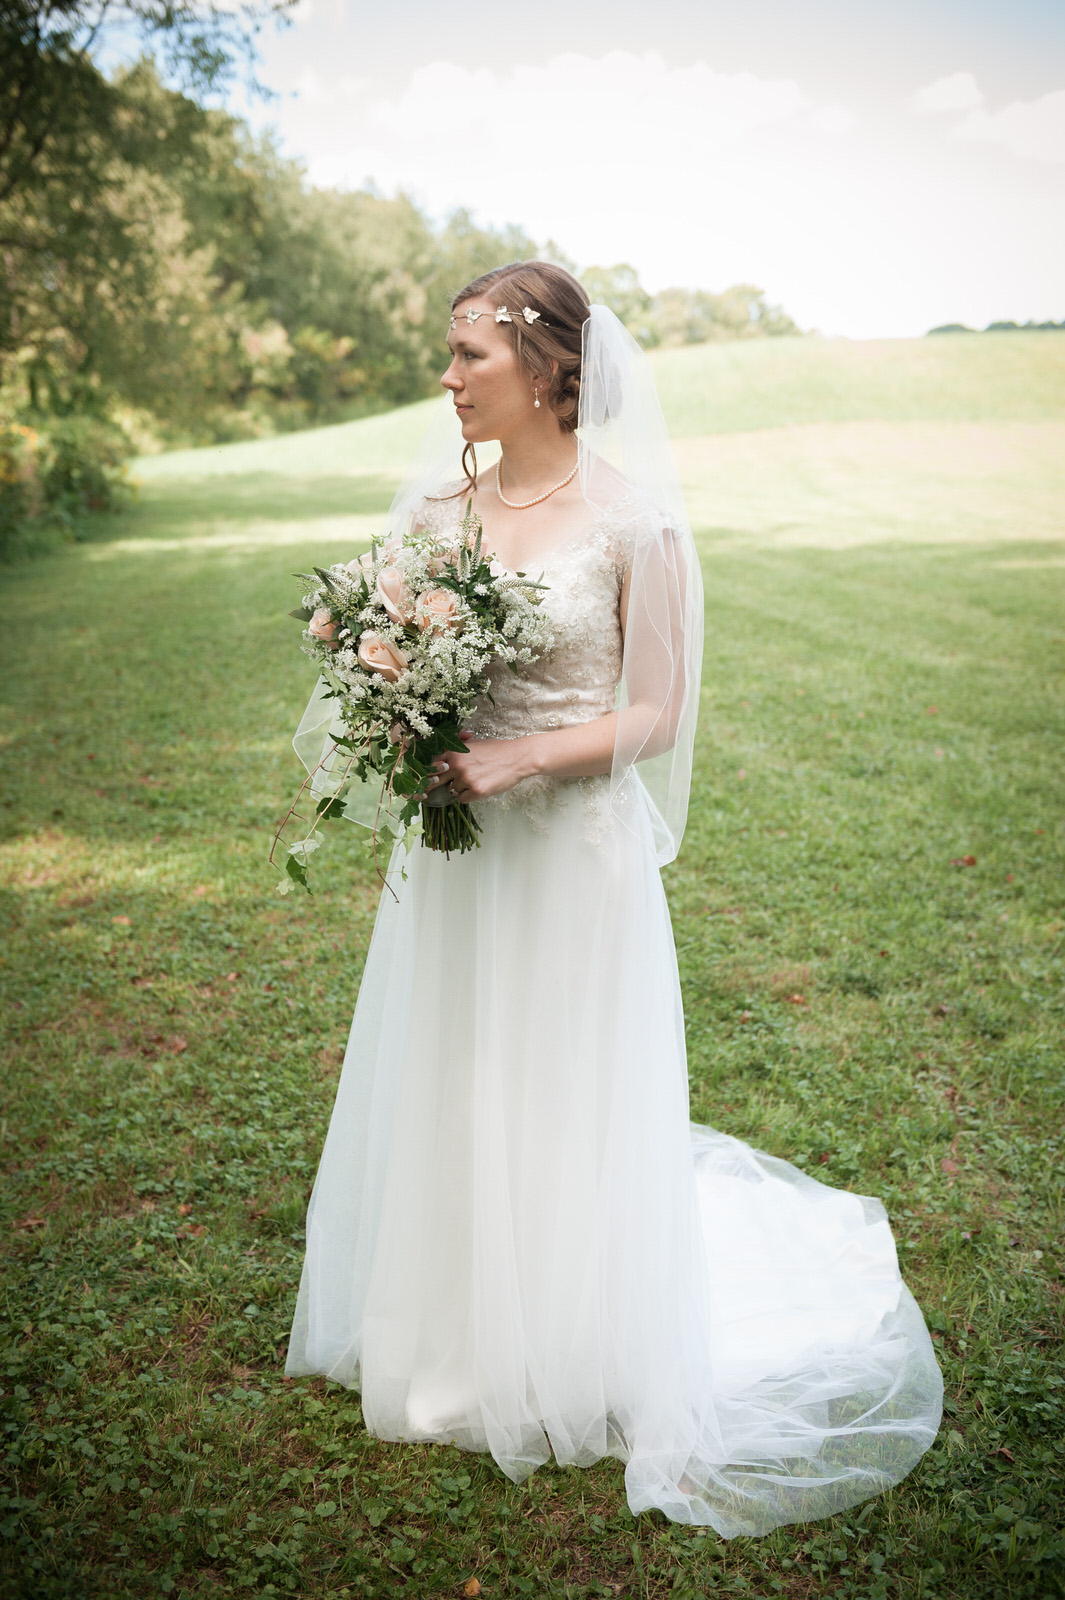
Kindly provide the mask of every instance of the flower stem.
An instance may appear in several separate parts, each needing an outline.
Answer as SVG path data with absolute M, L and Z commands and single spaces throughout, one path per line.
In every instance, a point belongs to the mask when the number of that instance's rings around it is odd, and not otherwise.
M 469 806 L 458 802 L 441 806 L 421 806 L 422 830 L 422 844 L 429 848 L 443 851 L 447 855 L 453 852 L 463 853 L 480 845 L 478 835 L 481 830 Z

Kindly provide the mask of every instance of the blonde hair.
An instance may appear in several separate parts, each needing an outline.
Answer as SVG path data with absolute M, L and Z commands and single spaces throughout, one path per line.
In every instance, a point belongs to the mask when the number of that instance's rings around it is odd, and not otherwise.
M 496 268 L 468 283 L 451 301 L 452 312 L 465 301 L 486 296 L 509 308 L 513 321 L 496 324 L 511 342 L 520 365 L 531 377 L 543 374 L 547 377 L 546 400 L 565 432 L 575 431 L 578 422 L 583 326 L 591 309 L 586 291 L 570 273 L 552 263 L 534 260 L 515 262 Z M 467 442 L 461 459 L 467 482 L 458 492 L 462 494 L 476 487 L 477 472 L 475 447 Z M 526 305 L 541 315 L 528 324 L 520 314 Z

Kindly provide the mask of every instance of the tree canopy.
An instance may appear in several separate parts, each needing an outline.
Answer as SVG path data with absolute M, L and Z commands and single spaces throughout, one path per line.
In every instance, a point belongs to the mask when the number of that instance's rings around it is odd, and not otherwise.
M 138 442 L 202 442 L 308 425 L 432 393 L 441 367 L 447 306 L 456 289 L 493 266 L 539 253 L 521 227 L 482 228 L 465 209 L 434 222 L 408 196 L 313 188 L 302 167 L 225 110 L 205 104 L 205 95 L 254 59 L 254 33 L 271 17 L 283 19 L 292 0 L 254 0 L 228 6 L 197 0 L 0 0 L 0 464 L 0 525 L 49 500 L 41 485 L 60 484 L 55 493 L 101 505 L 114 464 Z M 645 346 L 794 331 L 794 325 L 754 287 L 646 293 L 633 266 L 623 263 L 582 273 L 591 297 L 609 304 Z M 155 52 L 108 75 L 93 57 L 109 28 Z M 549 240 L 540 253 L 574 269 L 559 245 Z

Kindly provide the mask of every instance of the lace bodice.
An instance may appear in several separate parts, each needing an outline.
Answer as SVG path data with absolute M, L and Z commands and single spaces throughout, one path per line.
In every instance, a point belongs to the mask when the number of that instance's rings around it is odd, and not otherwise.
M 633 548 L 635 507 L 621 505 L 525 568 L 526 574 L 548 585 L 542 604 L 552 623 L 553 648 L 517 674 L 501 663 L 491 674 L 491 697 L 478 701 L 469 726 L 481 738 L 512 738 L 593 720 L 612 711 L 622 666 L 622 635 L 619 606 L 622 586 Z M 480 805 L 525 803 L 533 822 L 543 815 L 544 803 L 558 803 L 579 793 L 590 810 L 600 813 L 609 781 L 605 778 L 566 780 L 540 777 L 525 780 L 506 795 Z M 442 533 L 457 532 L 465 506 L 460 498 L 426 502 L 418 520 Z

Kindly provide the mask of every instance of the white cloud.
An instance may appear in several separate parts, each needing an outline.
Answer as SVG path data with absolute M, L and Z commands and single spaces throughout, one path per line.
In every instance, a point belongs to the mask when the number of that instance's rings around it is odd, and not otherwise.
M 518 220 L 535 238 L 553 237 L 582 262 L 640 259 L 648 279 L 722 285 L 758 273 L 758 242 L 781 228 L 770 192 L 781 180 L 763 175 L 783 137 L 791 150 L 823 145 L 825 133 L 843 134 L 852 124 L 843 106 L 818 107 L 792 80 L 716 71 L 703 61 L 671 68 L 656 51 L 638 55 L 618 50 L 596 59 L 569 52 L 540 65 L 518 65 L 502 71 L 439 61 L 416 70 L 397 95 L 362 102 L 357 119 L 330 118 L 333 133 L 349 136 L 304 143 L 313 182 L 357 186 L 371 178 L 386 192 L 403 186 L 437 215 L 462 204 L 495 221 Z
M 914 95 L 912 105 L 920 112 L 967 112 L 966 116 L 950 129 L 950 138 L 1001 145 L 1013 154 L 1023 158 L 1049 162 L 1065 161 L 1065 90 L 1051 92 L 1034 101 L 1011 103 L 995 113 L 986 109 L 985 98 L 972 73 L 958 72 L 927 85 Z
M 916 92 L 912 102 L 915 109 L 924 112 L 966 111 L 983 104 L 984 97 L 971 73 L 962 71 L 939 79 Z
M 656 51 L 638 55 L 615 50 L 598 59 L 564 53 L 542 66 L 520 65 L 503 74 L 442 61 L 418 69 L 398 99 L 377 101 L 367 108 L 364 133 L 419 154 L 420 159 L 449 173 L 452 183 L 467 159 L 505 179 L 519 146 L 528 160 L 531 144 L 539 151 L 539 165 L 554 177 L 588 163 L 621 171 L 644 170 L 652 153 L 672 148 L 686 165 L 706 159 L 723 148 L 812 107 L 793 80 L 764 80 L 751 73 L 719 74 L 703 62 L 671 69 Z
M 830 105 L 814 111 L 810 120 L 820 131 L 832 135 L 847 134 L 856 124 L 856 119 L 853 113 L 839 105 Z
M 324 89 L 319 76 L 312 68 L 308 67 L 301 72 L 294 85 L 294 92 L 307 104 L 323 104 L 331 98 Z
M 1056 148 L 1031 106 L 988 114 L 972 75 L 957 74 L 921 90 L 920 104 L 949 113 L 945 126 L 899 105 L 887 118 L 874 108 L 857 120 L 838 99 L 819 103 L 794 80 L 717 71 L 703 60 L 670 67 L 659 54 L 615 51 L 598 59 L 569 52 L 542 64 L 478 69 L 447 60 L 417 67 L 389 93 L 369 75 L 354 78 L 351 51 L 320 47 L 288 58 L 276 114 L 287 149 L 305 160 L 314 183 L 355 187 L 372 178 L 384 194 L 403 188 L 436 216 L 462 205 L 486 223 L 518 222 L 539 242 L 552 237 L 582 265 L 631 261 L 651 291 L 676 283 L 716 289 L 741 281 L 758 283 L 804 326 L 859 335 L 903 335 L 954 319 L 980 325 L 995 318 L 1060 318 L 1065 312 L 1065 200 L 1055 193 L 1057 172 L 1034 162 L 1004 163 L 990 140 L 1029 152 Z M 314 67 L 316 98 L 291 95 L 301 70 Z
M 974 108 L 953 131 L 953 137 L 1002 145 L 1012 153 L 1023 158 L 1047 162 L 1065 162 L 1065 89 L 1049 93 L 1034 101 L 1013 103 L 994 113 Z

